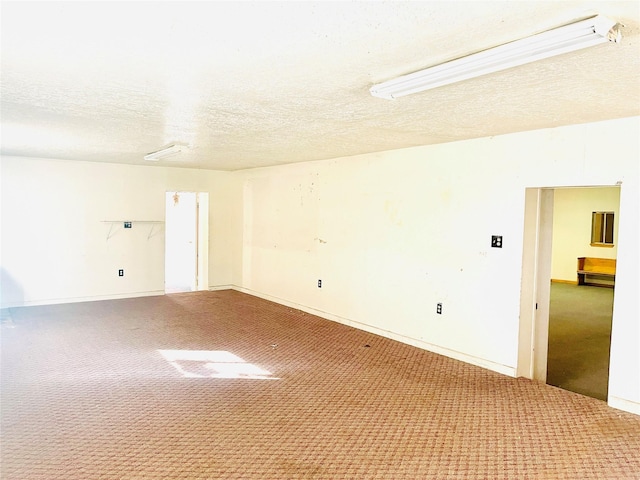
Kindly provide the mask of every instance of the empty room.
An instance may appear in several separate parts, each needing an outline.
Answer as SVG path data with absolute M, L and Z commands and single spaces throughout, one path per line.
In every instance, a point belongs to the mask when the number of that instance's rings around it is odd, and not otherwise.
M 640 13 L 637 2 L 50 2 L 1 3 L 0 472 L 1 479 L 640 479 L 640 141 Z M 592 317 L 594 296 L 602 296 L 606 319 Z M 579 324 L 585 335 L 557 338 Z M 566 366 L 568 353 L 581 378 Z M 589 343 L 598 334 L 606 343 Z

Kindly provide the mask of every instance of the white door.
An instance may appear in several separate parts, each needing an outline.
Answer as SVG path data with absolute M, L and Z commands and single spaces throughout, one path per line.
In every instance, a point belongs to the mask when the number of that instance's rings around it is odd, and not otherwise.
M 170 293 L 194 291 L 197 287 L 197 244 L 198 234 L 197 194 L 193 192 L 166 192 L 165 243 L 165 292 Z
M 523 267 L 521 289 L 520 325 L 517 375 L 546 382 L 548 335 L 550 281 L 553 217 L 553 189 L 543 189 L 529 188 L 525 194 L 525 215 L 523 257 Z

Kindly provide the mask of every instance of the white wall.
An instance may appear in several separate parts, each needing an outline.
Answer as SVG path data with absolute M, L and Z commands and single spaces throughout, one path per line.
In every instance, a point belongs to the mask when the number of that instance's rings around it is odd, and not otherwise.
M 159 167 L 137 166 L 26 158 L 2 157 L 1 162 L 2 186 L 2 267 L 1 303 L 3 307 L 102 298 L 111 298 L 164 293 L 164 225 L 134 224 L 132 229 L 123 229 L 121 222 L 112 226 L 104 220 L 165 220 L 165 191 L 201 191 L 210 193 L 210 212 L 209 279 L 212 286 L 227 285 L 231 282 L 232 262 L 230 252 L 231 239 L 227 225 L 231 183 L 228 173 Z M 119 268 L 126 270 L 124 278 L 117 275 Z
M 620 188 L 616 187 L 607 188 L 575 188 L 555 189 L 554 196 L 553 236 L 552 268 L 551 279 L 576 282 L 577 257 L 617 258 Z M 605 247 L 594 247 L 590 245 L 591 240 L 592 216 L 593 211 L 609 211 L 614 212 L 614 244 L 613 248 Z
M 636 118 L 544 130 L 316 162 L 228 173 L 193 170 L 5 157 L 1 159 L 2 211 L 2 306 L 161 293 L 163 289 L 164 254 L 163 235 L 148 239 L 145 229 L 120 230 L 107 241 L 108 226 L 100 220 L 163 220 L 165 190 L 210 192 L 210 285 L 214 288 L 231 286 L 508 374 L 515 374 L 517 366 L 525 188 L 621 184 L 616 283 L 610 366 L 609 404 L 640 414 L 639 237 L 640 204 L 638 122 Z M 491 234 L 504 236 L 504 248 L 490 249 Z M 127 269 L 125 278 L 117 278 L 118 267 Z M 443 303 L 443 315 L 435 314 L 437 302 Z
M 638 141 L 638 117 L 607 122 L 551 129 L 302 164 L 293 164 L 236 173 L 244 181 L 243 244 L 242 258 L 233 275 L 241 289 L 461 359 L 513 375 L 517 366 L 525 188 L 622 184 L 618 255 L 619 263 L 615 304 L 610 383 L 610 403 L 640 412 L 640 342 L 638 324 Z M 504 248 L 490 249 L 491 234 L 504 236 Z M 443 302 L 443 315 L 436 315 L 436 303 Z M 317 288 L 317 279 L 323 279 L 322 289 Z

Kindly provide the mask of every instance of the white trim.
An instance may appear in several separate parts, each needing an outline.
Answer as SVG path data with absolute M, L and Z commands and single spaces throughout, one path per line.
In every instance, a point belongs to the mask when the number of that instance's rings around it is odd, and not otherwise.
M 160 296 L 165 295 L 164 290 L 156 290 L 158 291 L 136 292 L 119 294 L 103 295 L 83 297 L 62 298 L 41 300 L 27 301 L 16 303 L 2 304 L 0 308 L 12 308 L 34 306 L 39 306 L 70 303 L 75 303 L 95 301 L 134 298 L 150 296 Z
M 342 317 L 326 312 L 285 300 L 280 298 L 254 291 L 248 288 L 240 287 L 233 285 L 232 289 L 289 307 L 297 309 L 316 316 L 388 338 L 409 345 L 489 370 L 512 377 L 516 377 L 516 371 L 515 367 L 511 367 L 442 347 L 376 327 Z
M 209 291 L 218 291 L 225 290 L 236 289 L 238 288 L 233 285 L 220 285 L 216 286 L 209 286 Z
M 613 396 L 609 396 L 608 401 L 608 405 L 613 408 L 631 413 L 636 415 L 640 415 L 640 403 L 634 401 L 628 400 Z

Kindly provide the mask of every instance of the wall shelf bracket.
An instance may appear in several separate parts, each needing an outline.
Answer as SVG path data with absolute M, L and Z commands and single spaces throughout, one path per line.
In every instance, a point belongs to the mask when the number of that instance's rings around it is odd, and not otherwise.
M 106 240 L 108 240 L 115 235 L 119 228 L 124 228 L 125 223 L 130 224 L 130 226 L 126 227 L 127 229 L 132 228 L 136 224 L 146 224 L 150 225 L 149 232 L 147 236 L 147 240 L 148 240 L 162 233 L 162 226 L 165 222 L 164 221 L 148 220 L 105 220 L 100 222 L 109 224 L 109 230 L 107 234 Z

